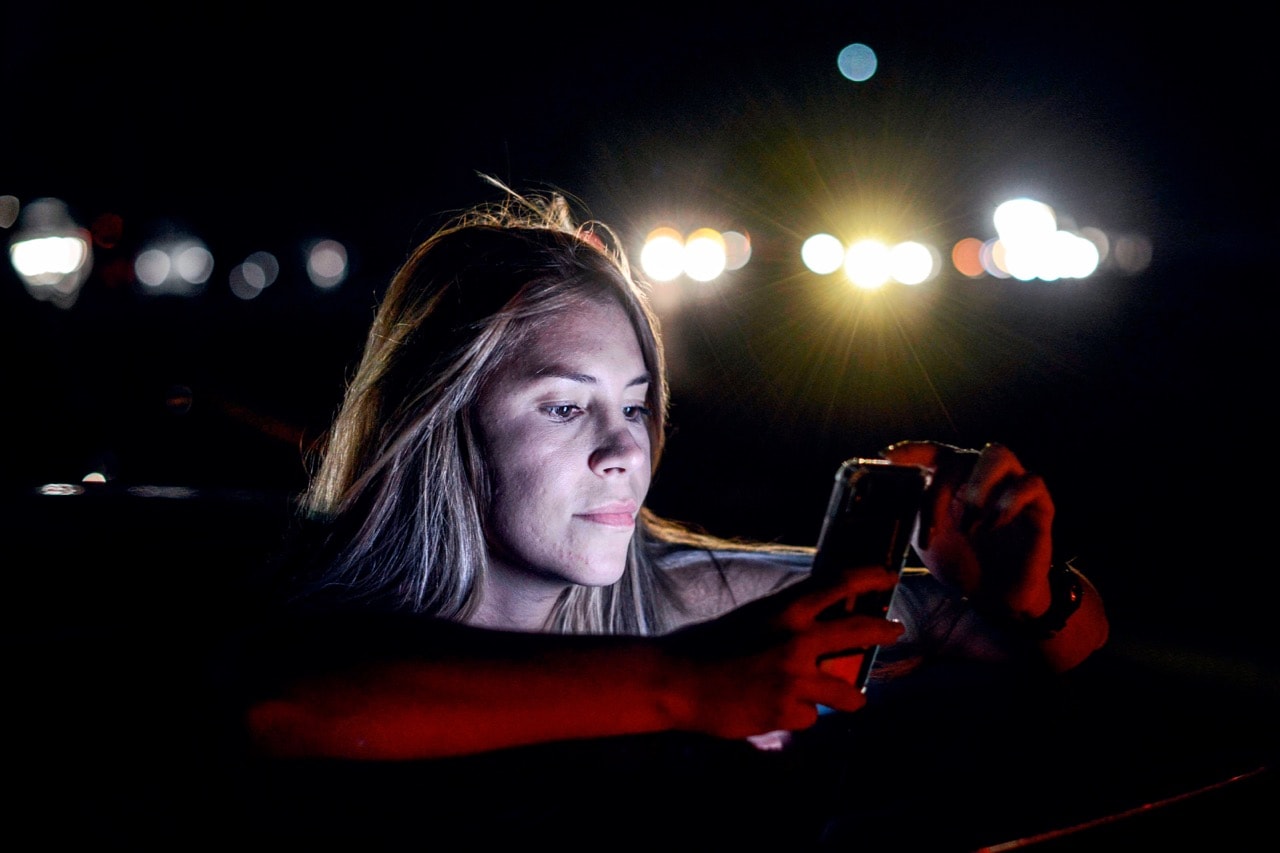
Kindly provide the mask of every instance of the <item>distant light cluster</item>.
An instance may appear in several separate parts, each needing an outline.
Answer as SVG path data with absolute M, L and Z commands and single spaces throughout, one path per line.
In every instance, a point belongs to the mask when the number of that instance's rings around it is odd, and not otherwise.
M 936 280 L 947 266 L 970 280 L 985 277 L 1048 281 L 1087 278 L 1104 267 L 1130 275 L 1142 272 L 1151 263 L 1151 244 L 1142 237 L 1122 236 L 1113 240 L 1101 228 L 1064 229 L 1049 204 L 1021 197 L 999 204 L 992 215 L 995 237 L 966 236 L 956 241 L 945 254 L 928 242 L 915 240 L 889 241 L 866 235 L 847 240 L 822 232 L 802 240 L 795 257 L 809 272 L 823 277 L 841 273 L 852 287 L 871 290 L 891 284 L 917 286 Z M 0 225 L 13 229 L 9 243 L 10 263 L 32 297 L 70 309 L 94 266 L 94 248 L 114 247 L 123 226 L 118 216 L 108 213 L 90 229 L 75 221 L 62 200 L 42 197 L 24 205 L 12 196 L 0 197 Z M 666 283 L 682 276 L 694 282 L 710 282 L 747 266 L 752 258 L 752 241 L 745 231 L 697 227 L 685 233 L 669 224 L 653 228 L 640 244 L 639 263 L 648 279 Z M 134 253 L 129 278 L 140 294 L 197 296 L 214 280 L 218 262 L 206 244 L 195 235 L 179 233 L 153 239 Z M 272 253 L 258 250 L 229 265 L 225 280 L 229 292 L 241 300 L 253 300 L 278 279 L 281 264 Z M 318 290 L 338 287 L 349 274 L 348 248 L 335 239 L 317 239 L 305 248 L 305 275 Z
M 24 204 L 14 196 L 0 196 L 0 228 L 13 229 L 9 241 L 9 263 L 32 297 L 66 310 L 73 307 L 94 266 L 94 250 L 117 248 L 124 221 L 115 213 L 102 214 L 88 229 L 73 218 L 65 201 L 50 197 L 38 198 Z M 124 277 L 140 296 L 171 295 L 193 297 L 203 293 L 215 276 L 218 260 L 200 236 L 177 232 L 150 239 L 135 251 Z M 253 300 L 278 279 L 281 264 L 272 252 L 256 251 L 230 266 L 225 281 L 229 292 L 240 300 Z M 342 284 L 349 272 L 348 250 L 340 241 L 320 238 L 305 248 L 305 273 L 316 289 L 327 290 Z
M 948 259 L 954 271 L 969 279 L 986 278 L 1051 281 L 1087 278 L 1105 267 L 1130 275 L 1143 271 L 1151 261 L 1151 246 L 1144 238 L 1128 236 L 1117 239 L 1114 252 L 1111 239 L 1101 228 L 1063 229 L 1050 205 L 1032 199 L 1016 198 L 997 205 L 992 218 L 996 237 L 965 237 L 955 242 L 946 256 L 926 241 L 908 240 L 893 242 L 865 235 L 846 241 L 828 233 L 813 234 L 800 243 L 798 256 L 805 269 L 821 277 L 842 273 L 850 285 L 871 291 L 890 284 L 920 285 L 940 277 Z M 708 282 L 728 271 L 740 269 L 750 260 L 750 240 L 738 231 L 719 232 L 702 226 L 690 232 L 687 238 L 675 227 L 664 225 L 653 229 L 646 237 L 639 258 L 646 276 L 656 281 L 670 281 L 682 275 L 694 281 Z

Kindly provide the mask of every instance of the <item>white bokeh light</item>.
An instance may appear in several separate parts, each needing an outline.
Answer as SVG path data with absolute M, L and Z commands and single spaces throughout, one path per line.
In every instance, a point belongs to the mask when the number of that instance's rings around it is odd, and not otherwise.
M 846 254 L 844 266 L 847 277 L 856 286 L 863 289 L 876 289 L 886 284 L 891 278 L 890 252 L 887 246 L 878 240 L 865 239 L 856 242 L 850 246 Z
M 683 273 L 684 238 L 675 228 L 663 226 L 652 230 L 646 239 L 640 255 L 641 266 L 647 276 L 656 281 L 672 281 Z
M 345 247 L 339 242 L 332 240 L 320 240 L 313 244 L 307 254 L 306 267 L 308 276 L 313 284 L 320 289 L 330 289 L 344 281 L 348 271 L 348 259 Z
M 839 239 L 830 234 L 821 233 L 812 236 L 805 240 L 801 247 L 801 257 L 802 261 L 808 269 L 818 274 L 830 274 L 840 269 L 845 260 L 845 248 Z
M 723 273 L 726 267 L 726 251 L 724 238 L 717 230 L 709 228 L 701 228 L 694 231 L 685 243 L 683 264 L 685 274 L 695 281 L 704 282 L 712 281 Z
M 893 246 L 889 253 L 889 263 L 890 275 L 895 281 L 908 285 L 916 285 L 931 279 L 936 271 L 936 267 L 933 254 L 927 246 L 918 242 L 908 241 Z

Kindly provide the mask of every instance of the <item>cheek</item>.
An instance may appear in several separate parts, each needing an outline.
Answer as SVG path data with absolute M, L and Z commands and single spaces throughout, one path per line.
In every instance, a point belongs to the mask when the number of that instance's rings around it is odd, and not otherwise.
M 651 484 L 651 468 L 647 467 L 637 474 L 637 480 L 640 486 L 640 494 L 637 496 L 642 503 L 646 495 Z
M 491 425 L 483 431 L 480 452 L 485 458 L 494 495 L 519 491 L 537 480 L 539 469 L 544 465 L 538 458 L 546 453 L 546 442 L 539 439 L 535 432 L 526 427 L 509 421 L 495 426 Z
M 516 528 L 531 528 L 540 521 L 546 521 L 554 515 L 556 509 L 566 503 L 569 492 L 566 474 L 568 463 L 563 454 L 529 445 L 523 455 L 506 455 L 491 462 L 490 473 L 492 488 L 490 510 L 492 524 L 510 531 Z
M 487 520 L 485 525 L 491 546 L 495 546 L 509 557 L 525 560 L 531 559 L 533 554 L 544 554 L 556 537 L 550 528 L 554 515 L 549 504 L 547 486 L 531 478 L 528 472 L 507 469 L 496 477 Z
M 652 437 L 647 429 L 642 429 L 637 439 L 644 451 L 644 455 L 647 463 L 642 471 L 638 471 L 639 479 L 646 493 L 651 483 L 652 475 L 656 461 L 653 456 L 653 450 Z

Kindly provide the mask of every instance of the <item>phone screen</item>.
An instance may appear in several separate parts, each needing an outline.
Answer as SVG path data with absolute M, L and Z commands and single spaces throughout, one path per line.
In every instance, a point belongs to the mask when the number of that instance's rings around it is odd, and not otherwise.
M 902 571 L 917 520 L 927 477 L 919 466 L 895 465 L 880 459 L 853 458 L 843 462 L 838 469 L 820 534 L 813 569 L 815 573 L 856 566 L 877 565 L 897 575 Z M 824 657 L 819 663 L 822 668 L 852 682 L 864 690 L 877 650 L 873 648 L 852 649 Z M 853 614 L 886 615 L 892 599 L 892 592 L 860 594 L 854 601 L 839 603 L 825 613 L 822 618 L 837 618 Z

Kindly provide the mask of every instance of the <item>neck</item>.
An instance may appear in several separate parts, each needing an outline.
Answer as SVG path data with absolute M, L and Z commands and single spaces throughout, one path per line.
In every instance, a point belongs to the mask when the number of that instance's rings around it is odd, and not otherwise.
M 523 572 L 509 572 L 496 562 L 491 564 L 481 598 L 472 616 L 467 620 L 469 624 L 493 629 L 536 632 L 545 631 L 553 606 L 567 586 L 564 581 L 539 579 Z

